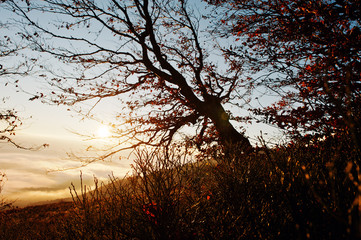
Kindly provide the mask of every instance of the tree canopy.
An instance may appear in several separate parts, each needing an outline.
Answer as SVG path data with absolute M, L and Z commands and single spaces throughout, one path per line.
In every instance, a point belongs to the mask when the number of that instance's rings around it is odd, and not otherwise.
M 259 84 L 267 87 L 281 97 L 279 102 L 261 109 L 256 109 L 255 112 L 266 117 L 266 120 L 277 125 L 282 128 L 291 130 L 293 134 L 305 133 L 331 134 L 340 131 L 360 132 L 360 96 L 361 84 L 360 80 L 361 72 L 361 2 L 356 0 L 346 1 L 327 1 L 274 0 L 258 1 L 250 0 L 216 1 L 209 1 L 222 9 L 221 23 L 218 34 L 223 35 L 231 34 L 237 37 L 240 42 L 232 49 L 225 49 L 229 58 L 247 60 L 250 72 L 256 73 L 264 70 L 265 74 L 257 79 L 251 79 L 255 85 Z

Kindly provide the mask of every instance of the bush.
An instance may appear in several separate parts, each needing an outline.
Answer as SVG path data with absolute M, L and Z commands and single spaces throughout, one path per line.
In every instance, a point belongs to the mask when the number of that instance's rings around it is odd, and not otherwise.
M 133 174 L 121 180 L 111 176 L 108 184 L 99 184 L 95 178 L 95 188 L 91 190 L 82 185 L 80 194 L 76 191 L 74 185 L 72 189 L 73 197 L 76 207 L 74 213 L 75 218 L 68 223 L 67 235 L 71 239 L 191 239 L 195 232 L 191 223 L 198 222 L 196 210 L 199 190 L 194 188 L 196 184 L 201 185 L 198 173 L 201 169 L 188 162 L 188 154 L 180 154 L 175 148 L 170 154 L 163 151 L 157 151 L 137 150 L 137 158 L 133 166 Z
M 76 207 L 74 220 L 69 222 L 67 231 L 69 238 L 88 239 L 281 239 L 285 238 L 316 239 L 351 239 L 358 236 L 358 183 L 359 169 L 356 164 L 359 159 L 356 150 L 345 137 L 330 137 L 326 141 L 300 142 L 271 149 L 264 148 L 250 155 L 244 155 L 239 147 L 233 145 L 200 158 L 197 162 L 192 162 L 190 156 L 176 149 L 169 152 L 159 149 L 153 151 L 141 150 L 137 151 L 137 159 L 133 166 L 133 174 L 121 180 L 111 176 L 109 184 L 99 184 L 95 178 L 95 189 L 91 191 L 84 186 L 79 194 L 73 186 L 73 196 Z

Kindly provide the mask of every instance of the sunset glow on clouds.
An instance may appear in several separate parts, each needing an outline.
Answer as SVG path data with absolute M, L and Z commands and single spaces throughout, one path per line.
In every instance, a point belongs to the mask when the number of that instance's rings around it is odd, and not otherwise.
M 97 162 L 85 167 L 78 168 L 82 164 L 78 161 L 67 158 L 65 152 L 62 154 L 51 149 L 60 146 L 56 144 L 52 145 L 47 149 L 34 152 L 30 152 L 25 150 L 11 149 L 8 146 L 5 152 L 3 147 L 0 156 L 1 169 L 6 173 L 7 177 L 3 194 L 10 200 L 16 200 L 15 205 L 24 205 L 37 202 L 62 198 L 70 198 L 69 187 L 72 182 L 79 187 L 80 179 L 80 171 L 82 172 L 84 183 L 88 186 L 92 186 L 93 177 L 95 176 L 101 180 L 106 181 L 109 175 L 113 174 L 118 177 L 123 177 L 130 169 L 130 161 L 124 158 L 122 160 L 116 159 L 106 162 Z M 69 144 L 69 142 L 63 142 L 59 141 L 58 144 Z

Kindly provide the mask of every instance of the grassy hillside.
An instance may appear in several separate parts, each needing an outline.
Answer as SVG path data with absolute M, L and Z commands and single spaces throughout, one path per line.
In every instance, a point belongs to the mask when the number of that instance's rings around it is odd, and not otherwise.
M 324 141 L 314 142 L 301 142 L 272 149 L 264 148 L 250 155 L 243 155 L 238 147 L 234 146 L 199 157 L 196 163 L 190 163 L 191 157 L 178 149 L 172 149 L 168 155 L 163 151 L 140 151 L 133 167 L 133 173 L 124 179 L 110 178 L 108 183 L 100 183 L 95 179 L 95 185 L 91 190 L 83 185 L 79 192 L 72 191 L 74 201 L 10 210 L 1 213 L 0 235 L 10 239 L 356 239 L 360 238 L 360 210 L 358 204 L 361 177 L 358 163 L 360 159 L 359 152 L 346 137 L 333 137 Z

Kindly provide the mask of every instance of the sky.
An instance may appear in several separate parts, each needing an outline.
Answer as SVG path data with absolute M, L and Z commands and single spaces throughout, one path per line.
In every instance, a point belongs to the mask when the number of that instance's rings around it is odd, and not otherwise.
M 19 89 L 13 84 L 5 84 L 6 80 L 0 78 L 0 98 L 8 98 L 6 104 L 0 107 L 4 109 L 16 109 L 24 124 L 17 130 L 14 139 L 17 143 L 26 147 L 39 146 L 46 143 L 49 147 L 35 151 L 23 150 L 6 143 L 0 143 L 0 170 L 8 176 L 2 193 L 7 200 L 15 201 L 15 205 L 22 206 L 55 199 L 71 197 L 68 189 L 72 181 L 75 185 L 79 185 L 80 170 L 88 186 L 91 182 L 94 176 L 105 181 L 112 172 L 117 177 L 122 177 L 131 171 L 130 166 L 132 159 L 128 152 L 124 152 L 104 162 L 97 162 L 81 168 L 81 162 L 76 158 L 67 156 L 70 154 L 78 156 L 88 156 L 97 152 L 88 152 L 84 150 L 90 145 L 102 147 L 112 143 L 102 137 L 102 133 L 98 131 L 104 127 L 101 123 L 87 119 L 83 119 L 73 111 L 69 111 L 67 106 L 50 105 L 37 100 L 29 101 L 32 95 L 28 93 L 34 93 L 48 90 L 49 86 L 45 83 L 43 78 L 33 75 L 28 76 L 15 76 L 11 81 L 19 80 Z M 105 120 L 109 119 L 121 108 L 114 102 L 105 101 L 93 111 Z M 259 124 L 257 125 L 246 126 L 246 135 L 252 137 L 253 143 L 261 130 L 267 136 L 275 136 L 279 131 L 266 125 Z M 73 132 L 101 137 L 97 140 L 89 140 Z M 0 37 L 10 34 L 11 30 L 0 29 Z M 10 17 L 9 12 L 5 13 L 0 11 L 1 15 Z M 18 58 L 6 59 L 16 63 Z M 40 62 L 46 62 L 48 59 L 39 59 Z
M 105 181 L 111 173 L 118 177 L 122 177 L 130 172 L 131 159 L 129 159 L 129 150 L 103 162 L 93 163 L 83 168 L 80 160 L 69 155 L 80 156 L 95 156 L 99 153 L 85 150 L 89 145 L 100 147 L 111 143 L 102 136 L 103 132 L 98 132 L 105 126 L 98 122 L 83 118 L 65 106 L 61 106 L 45 104 L 38 100 L 28 101 L 32 96 L 38 92 L 50 90 L 48 84 L 36 74 L 26 76 L 13 76 L 9 78 L 0 77 L 0 99 L 6 98 L 6 103 L 0 105 L 0 109 L 15 109 L 23 123 L 16 131 L 16 136 L 11 137 L 16 143 L 25 147 L 36 147 L 45 144 L 50 145 L 37 151 L 23 150 L 4 142 L 0 142 L 0 172 L 5 173 L 7 178 L 1 195 L 9 201 L 14 201 L 15 205 L 22 206 L 55 199 L 71 197 L 68 188 L 72 182 L 79 186 L 80 170 L 87 185 L 91 185 L 94 176 Z M 105 102 L 94 111 L 106 120 L 108 116 L 112 115 L 117 107 L 113 103 Z M 22 60 L 21 56 L 0 59 L 0 64 L 7 66 L 19 64 Z M 13 27 L 0 29 L 0 38 L 7 36 L 13 37 L 19 29 Z M 13 13 L 6 11 L 0 6 L 1 21 L 13 18 Z M 75 133 L 93 135 L 101 138 L 98 140 L 90 140 Z M 38 63 L 50 62 L 48 58 L 39 58 Z M 32 53 L 26 50 L 22 52 L 30 58 Z
M 91 184 L 93 176 L 105 181 L 111 173 L 120 178 L 130 171 L 129 151 L 121 153 L 121 160 L 118 155 L 104 162 L 93 163 L 86 167 L 79 167 L 83 164 L 78 160 L 67 155 L 71 154 L 82 157 L 97 154 L 93 152 L 86 152 L 85 149 L 90 145 L 102 146 L 107 144 L 106 138 L 102 138 L 104 133 L 99 131 L 104 128 L 101 124 L 87 119 L 83 120 L 73 112 L 67 111 L 67 107 L 57 106 L 52 106 L 35 101 L 28 101 L 29 95 L 22 92 L 17 92 L 12 86 L 1 84 L 0 91 L 0 97 L 8 97 L 7 106 L 16 109 L 23 120 L 23 125 L 16 131 L 15 142 L 26 147 L 36 147 L 46 143 L 50 146 L 34 151 L 19 149 L 8 143 L 0 143 L 0 171 L 5 173 L 7 177 L 2 194 L 9 200 L 16 200 L 15 205 L 21 206 L 54 199 L 70 197 L 68 188 L 72 182 L 79 185 L 80 170 L 87 185 Z M 74 133 L 93 134 L 101 138 L 98 140 L 89 140 Z

